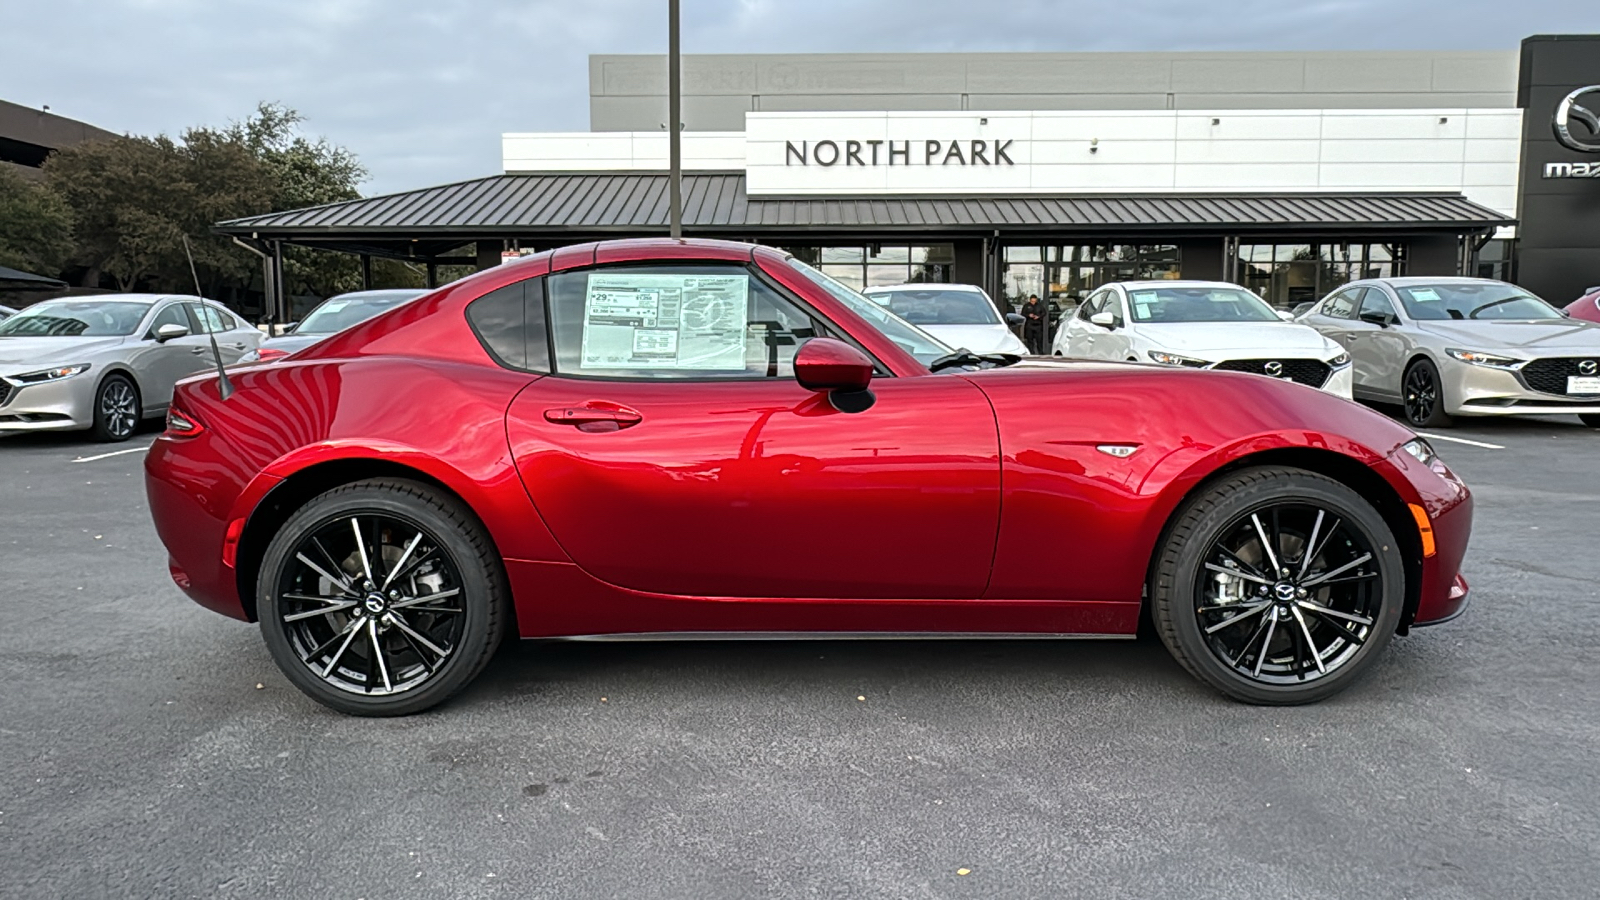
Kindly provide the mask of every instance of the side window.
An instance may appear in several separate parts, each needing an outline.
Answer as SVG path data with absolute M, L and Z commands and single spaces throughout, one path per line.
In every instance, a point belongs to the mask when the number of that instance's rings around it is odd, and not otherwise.
M 1395 307 L 1391 301 L 1381 289 L 1371 288 L 1367 289 L 1359 307 L 1359 314 L 1376 313 L 1381 313 L 1398 318 Z
M 185 304 L 188 308 L 194 325 L 192 329 L 195 333 L 220 333 L 231 329 L 232 325 L 215 309 L 207 305 L 190 302 Z
M 181 325 L 193 331 L 193 327 L 190 320 L 184 310 L 184 305 L 180 303 L 171 303 L 164 307 L 158 312 L 146 334 L 146 338 L 154 338 L 158 330 L 164 325 L 173 324 Z
M 1362 294 L 1366 292 L 1366 288 L 1353 288 L 1336 293 L 1325 301 L 1320 310 L 1321 315 L 1334 318 L 1348 319 L 1353 317 L 1354 312 L 1360 301 Z
M 560 273 L 548 277 L 549 304 L 557 373 L 602 378 L 741 378 L 793 376 L 792 359 L 801 342 L 827 332 L 811 314 L 740 266 L 722 264 L 611 267 Z
M 1121 328 L 1126 321 L 1121 298 L 1115 291 L 1108 291 L 1106 295 L 1106 301 L 1101 311 L 1110 312 L 1114 317 L 1113 327 Z
M 475 300 L 467 307 L 466 314 L 469 324 L 491 357 L 502 366 L 520 371 L 549 372 L 549 349 L 544 298 L 544 277 L 524 280 L 495 290 Z

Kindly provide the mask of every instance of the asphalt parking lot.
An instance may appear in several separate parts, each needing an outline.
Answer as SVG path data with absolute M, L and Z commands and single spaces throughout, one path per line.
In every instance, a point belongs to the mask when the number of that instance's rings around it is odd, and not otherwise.
M 1262 710 L 1224 701 L 1187 677 L 1156 642 L 921 642 L 710 644 L 529 644 L 508 646 L 469 692 L 436 712 L 399 721 L 343 718 L 302 697 L 273 667 L 255 629 L 200 609 L 173 588 L 144 504 L 140 450 L 154 433 L 111 447 L 47 435 L 0 439 L 0 896 L 11 897 L 1057 897 L 1593 897 L 1600 850 L 1600 552 L 1600 435 L 1570 419 L 1470 422 L 1434 444 L 1477 493 L 1477 525 L 1465 569 L 1475 597 L 1465 618 L 1394 641 L 1373 676 L 1321 706 Z

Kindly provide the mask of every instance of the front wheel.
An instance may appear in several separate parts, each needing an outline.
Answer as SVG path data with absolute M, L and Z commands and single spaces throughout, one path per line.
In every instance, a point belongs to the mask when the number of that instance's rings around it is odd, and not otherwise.
M 1255 704 L 1288 705 L 1319 701 L 1342 690 L 1372 665 L 1398 626 L 1405 594 L 1403 563 L 1392 533 L 1381 515 L 1355 490 L 1321 475 L 1297 468 L 1248 469 L 1209 486 L 1179 512 L 1158 558 L 1151 586 L 1152 618 L 1167 649 L 1193 675 L 1234 699 Z
M 1438 369 L 1429 359 L 1419 359 L 1407 368 L 1402 378 L 1402 393 L 1405 416 L 1408 423 L 1414 427 L 1448 427 L 1453 420 L 1445 408 L 1442 383 Z
M 91 432 L 96 440 L 104 442 L 123 442 L 132 437 L 142 417 L 142 409 L 137 388 L 129 378 L 121 374 L 110 374 L 102 381 L 95 394 L 93 421 Z
M 258 580 L 257 603 L 264 639 L 275 662 L 293 684 L 316 701 L 341 712 L 365 716 L 403 716 L 433 707 L 460 691 L 480 673 L 502 638 L 509 595 L 497 550 L 472 513 L 459 502 L 419 483 L 396 480 L 369 480 L 338 487 L 317 497 L 292 515 L 268 546 Z

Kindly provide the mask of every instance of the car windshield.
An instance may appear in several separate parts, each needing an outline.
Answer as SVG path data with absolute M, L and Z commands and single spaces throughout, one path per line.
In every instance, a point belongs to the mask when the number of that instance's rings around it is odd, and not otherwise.
M 870 291 L 865 294 L 868 298 L 887 307 L 911 325 L 991 325 L 1000 323 L 996 308 L 983 294 L 971 291 L 929 288 L 912 290 Z
M 1466 282 L 1426 285 L 1395 286 L 1409 317 L 1418 320 L 1461 320 L 1474 319 L 1523 320 L 1546 320 L 1563 318 L 1559 312 L 1542 300 L 1513 285 L 1496 282 Z
M 1198 323 L 1279 321 L 1277 313 L 1259 297 L 1245 289 L 1223 286 L 1191 286 L 1179 287 L 1129 288 L 1133 321 L 1155 323 Z
M 0 322 L 0 336 L 61 336 L 82 337 L 125 336 L 133 333 L 150 308 L 150 302 L 73 300 L 41 303 L 28 308 Z
M 295 334 L 332 334 L 357 324 L 418 296 L 424 292 L 396 292 L 398 293 L 366 296 L 339 295 L 329 299 L 314 309 L 295 329 Z
M 796 259 L 789 259 L 790 264 L 806 277 L 863 318 L 891 341 L 925 365 L 941 358 L 952 352 L 951 348 L 902 319 L 891 310 Z

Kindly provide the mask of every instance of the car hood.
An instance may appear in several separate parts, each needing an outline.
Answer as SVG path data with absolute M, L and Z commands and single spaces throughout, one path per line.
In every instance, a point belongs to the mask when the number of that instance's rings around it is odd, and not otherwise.
M 72 364 L 86 361 L 97 355 L 120 346 L 126 337 L 44 337 L 0 336 L 0 373 L 15 374 L 31 369 L 47 367 L 56 364 Z
M 1137 324 L 1138 333 L 1146 342 L 1162 349 L 1213 360 L 1247 358 L 1266 356 L 1297 356 L 1321 358 L 1337 351 L 1337 346 L 1311 327 L 1286 321 L 1274 322 L 1254 322 Z
M 259 348 L 277 350 L 287 353 L 292 353 L 310 346 L 332 336 L 327 334 L 303 335 L 293 334 L 264 339 Z
M 918 327 L 953 348 L 965 348 L 977 353 L 994 352 L 1017 352 L 1019 341 L 1006 325 L 1000 324 L 984 325 L 923 325 Z
M 1563 319 L 1559 321 L 1520 321 L 1498 320 L 1416 322 L 1418 332 L 1432 336 L 1451 347 L 1472 350 L 1491 350 L 1496 349 L 1521 350 L 1531 354 L 1547 355 L 1552 354 L 1600 355 L 1600 327 L 1590 323 Z

